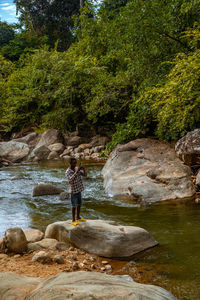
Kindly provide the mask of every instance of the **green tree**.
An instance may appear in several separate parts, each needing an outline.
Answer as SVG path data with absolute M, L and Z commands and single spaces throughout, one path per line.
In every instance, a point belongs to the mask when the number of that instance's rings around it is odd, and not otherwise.
M 9 43 L 9 41 L 13 39 L 14 37 L 14 31 L 12 27 L 5 22 L 1 22 L 0 20 L 0 48 L 5 45 Z
M 63 50 L 68 48 L 73 40 L 73 36 L 72 31 L 74 25 L 72 15 L 79 14 L 80 6 L 80 0 L 56 0 L 52 1 L 44 0 L 33 0 L 35 1 L 27 0 L 15 0 L 17 8 L 17 12 L 20 12 L 20 16 L 19 18 L 21 21 L 29 31 L 40 36 L 44 35 L 48 36 L 50 45 L 53 46 L 57 40 L 59 40 L 58 49 Z

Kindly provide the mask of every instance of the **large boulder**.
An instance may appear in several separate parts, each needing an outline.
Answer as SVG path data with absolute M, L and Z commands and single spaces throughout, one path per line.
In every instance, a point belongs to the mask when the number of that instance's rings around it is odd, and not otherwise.
M 182 138 L 176 143 L 175 148 L 176 153 L 179 158 L 184 161 L 187 165 L 192 166 L 199 165 L 200 167 L 200 129 L 195 129 L 194 131 L 187 133 L 187 135 Z
M 18 162 L 25 158 L 29 153 L 30 150 L 28 145 L 24 143 L 14 141 L 11 141 L 7 142 L 1 142 L 0 145 L 0 157 L 8 159 L 10 161 L 14 162 Z
M 39 184 L 35 186 L 33 190 L 33 197 L 35 196 L 50 195 L 54 195 L 59 194 L 63 192 L 64 192 L 64 190 L 56 187 L 51 184 Z
M 145 138 L 135 140 L 123 145 L 118 145 L 111 154 L 102 171 L 104 179 L 104 185 L 106 192 L 113 196 L 118 195 L 129 195 L 134 200 L 145 203 L 175 199 L 182 199 L 192 197 L 195 193 L 195 188 L 192 182 L 190 168 L 182 163 L 176 156 L 175 152 L 167 143 Z
M 6 249 L 10 252 L 18 253 L 22 253 L 26 252 L 27 248 L 27 242 L 26 237 L 22 229 L 20 228 L 9 228 L 11 229 L 7 229 L 4 236 L 4 241 Z
M 34 132 L 31 133 L 23 137 L 15 139 L 12 140 L 14 141 L 28 144 L 32 141 L 36 139 L 38 136 L 38 134 Z
M 89 220 L 86 222 L 79 222 L 79 225 L 75 227 L 70 223 L 72 221 L 58 222 L 48 225 L 45 232 L 45 238 L 54 238 L 61 242 L 65 242 L 69 241 L 77 247 L 86 251 L 100 256 L 109 257 L 129 257 L 137 253 L 147 249 L 153 247 L 158 244 L 156 240 L 145 230 L 141 228 L 133 226 L 123 226 L 118 224 L 113 221 L 93 220 Z
M 36 148 L 43 146 L 49 147 L 47 146 L 57 143 L 62 143 L 63 139 L 62 135 L 61 134 L 58 130 L 54 129 L 52 129 L 45 131 L 41 136 L 41 137 L 37 145 L 36 144 Z
M 151 285 L 140 284 L 135 282 L 130 282 L 126 280 L 118 278 L 117 276 L 109 275 L 96 272 L 90 272 L 80 271 L 78 272 L 61 273 L 48 278 L 30 278 L 8 273 L 0 273 L 0 299 L 3 300 L 14 299 L 39 300 L 53 300 L 57 299 L 61 300 L 68 299 L 75 300 L 88 299 L 121 300 L 125 299 L 130 300 L 176 300 L 176 298 L 169 292 L 160 287 Z
M 31 157 L 37 157 L 38 159 L 39 160 L 43 160 L 47 159 L 50 153 L 50 152 L 49 148 L 44 145 L 43 145 L 41 146 L 40 146 L 34 149 L 32 153 L 31 152 Z

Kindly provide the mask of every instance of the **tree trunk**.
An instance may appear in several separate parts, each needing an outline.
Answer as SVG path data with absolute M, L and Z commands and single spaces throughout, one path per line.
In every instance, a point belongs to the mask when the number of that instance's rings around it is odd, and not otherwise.
M 84 5 L 84 0 L 80 0 L 80 7 L 81 9 Z

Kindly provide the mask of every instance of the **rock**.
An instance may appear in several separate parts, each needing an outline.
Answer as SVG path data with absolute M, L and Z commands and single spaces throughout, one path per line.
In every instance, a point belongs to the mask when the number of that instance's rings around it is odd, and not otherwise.
M 80 149 L 82 153 L 85 149 L 89 148 L 87 149 L 90 149 L 92 147 L 91 144 L 80 144 L 78 147 L 78 149 Z
M 67 146 L 71 146 L 76 147 L 82 143 L 84 139 L 82 137 L 78 136 L 70 136 L 65 142 Z
M 199 170 L 196 176 L 196 185 L 200 186 L 200 170 Z
M 23 230 L 26 237 L 27 242 L 34 242 L 32 243 L 39 241 L 43 239 L 44 235 L 44 233 L 39 230 L 30 228 L 28 229 Z
M 141 202 L 152 202 L 176 199 L 182 199 L 192 197 L 195 193 L 195 188 L 191 179 L 191 171 L 189 167 L 184 165 L 176 156 L 175 152 L 168 144 L 154 140 L 145 138 L 143 139 L 138 139 L 124 145 L 118 145 L 111 154 L 102 171 L 104 179 L 104 186 L 107 193 L 111 195 L 130 195 L 132 199 Z
M 175 148 L 176 153 L 179 158 L 184 161 L 187 165 L 192 166 L 196 165 L 200 165 L 200 129 L 196 129 L 193 131 L 188 133 L 176 143 Z
M 109 138 L 105 136 L 104 136 L 96 135 L 98 136 L 94 136 L 91 140 L 90 143 L 92 147 L 99 146 L 103 146 L 101 145 L 105 146 L 108 141 L 109 143 Z
M 65 149 L 64 152 L 60 155 L 61 159 L 62 157 L 70 154 L 71 150 L 69 149 Z
M 5 250 L 5 244 L 3 236 L 1 239 L 0 237 L 0 250 L 3 251 Z
M 147 249 L 153 247 L 158 244 L 156 240 L 145 230 L 141 228 L 133 226 L 125 226 L 119 225 L 112 221 L 94 220 L 88 220 L 85 222 L 80 222 L 78 226 L 74 227 L 71 223 L 71 220 L 63 222 L 58 222 L 48 225 L 45 232 L 45 238 L 54 238 L 60 241 L 64 241 L 70 242 L 78 248 L 90 253 L 105 257 L 129 257 L 137 253 Z
M 133 278 L 131 276 L 127 275 L 115 275 L 116 278 L 117 276 L 117 278 L 131 282 L 134 282 Z
M 13 273 L 9 273 L 3 272 L 5 273 L 0 273 L 0 299 L 3 300 L 12 300 L 10 299 L 16 300 L 20 300 L 25 299 L 28 294 L 32 292 L 31 291 L 35 289 L 43 279 L 39 278 L 34 278 L 17 275 Z
M 59 264 L 64 264 L 65 263 L 63 257 L 59 255 L 55 255 L 54 257 L 54 261 Z
M 60 200 L 64 200 L 69 199 L 69 194 L 67 192 L 63 192 L 59 194 L 59 198 Z
M 107 263 L 108 265 L 108 261 L 102 261 L 102 264 L 106 265 Z
M 35 186 L 33 190 L 33 197 L 37 196 L 48 195 L 54 195 L 59 194 L 63 192 L 63 190 L 54 186 L 50 184 L 39 184 Z
M 116 299 L 121 300 L 125 299 L 130 300 L 136 299 L 147 300 L 176 300 L 176 298 L 169 292 L 160 287 L 151 285 L 140 284 L 135 282 L 131 282 L 114 276 L 96 272 L 91 272 L 79 271 L 77 272 L 62 273 L 46 278 L 30 278 L 17 275 L 10 273 L 0 273 L 0 299 L 3 300 L 14 299 L 39 300 L 69 299 L 73 300 L 84 299 L 102 299 L 107 300 Z
M 75 270 L 79 269 L 79 266 L 77 262 L 74 262 L 72 266 L 73 268 L 73 270 Z
M 64 251 L 68 249 L 69 249 L 70 244 L 67 244 L 63 242 L 57 242 L 56 247 L 57 250 Z
M 27 157 L 29 153 L 30 150 L 28 145 L 27 144 L 14 141 L 10 141 L 8 142 L 1 142 L 0 145 L 0 157 L 5 158 L 12 162 L 18 162 Z
M 37 253 L 33 256 L 32 261 L 34 262 L 38 261 L 36 262 L 41 262 L 43 264 L 47 264 L 52 262 L 52 259 L 49 253 L 44 251 L 41 251 Z
M 13 141 L 18 142 L 29 144 L 31 141 L 35 140 L 38 136 L 38 134 L 34 132 L 31 133 L 23 137 L 17 139 L 13 139 Z
M 112 269 L 111 265 L 107 264 L 105 267 L 106 270 L 111 271 Z
M 15 254 L 17 255 L 14 255 L 15 260 L 16 259 L 21 257 L 21 255 L 19 254 Z
M 42 146 L 46 146 L 47 147 L 53 144 L 60 143 L 62 143 L 63 139 L 63 138 L 61 134 L 58 130 L 54 129 L 49 129 L 51 130 L 48 130 L 42 134 L 40 139 L 37 145 L 36 144 L 36 148 L 38 148 Z M 52 149 L 51 151 L 53 151 Z
M 47 159 L 50 153 L 50 152 L 49 148 L 44 145 L 43 145 L 41 146 L 40 146 L 34 149 L 32 153 L 31 152 L 31 157 L 34 156 L 36 156 L 39 160 L 43 160 Z
M 99 158 L 99 153 L 94 153 L 91 155 L 91 159 L 96 160 Z
M 64 151 L 65 147 L 62 143 L 54 143 L 56 144 L 52 144 L 48 146 L 49 150 L 53 152 L 54 151 L 58 153 L 59 154 L 60 154 Z
M 22 229 L 20 228 L 11 228 L 6 230 L 4 238 L 5 245 L 9 252 L 19 253 L 23 253 L 27 251 L 27 242 L 26 237 Z
M 46 238 L 42 240 L 37 242 L 32 243 L 28 243 L 28 251 L 35 251 L 43 249 L 48 249 L 55 250 L 57 247 L 58 241 L 56 239 L 50 238 Z
M 55 151 L 51 151 L 53 152 L 50 152 L 47 158 L 49 160 L 51 160 L 59 158 L 59 154 Z

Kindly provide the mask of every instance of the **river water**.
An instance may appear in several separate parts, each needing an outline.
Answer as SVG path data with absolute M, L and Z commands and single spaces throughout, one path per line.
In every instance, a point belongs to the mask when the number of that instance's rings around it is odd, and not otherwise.
M 121 273 L 127 273 L 131 275 L 136 267 L 140 268 L 139 277 L 140 282 L 150 283 L 159 285 L 170 291 L 181 300 L 200 300 L 200 205 L 196 204 L 192 201 L 182 203 L 178 202 L 157 204 L 146 206 L 142 206 L 132 203 L 131 200 L 119 199 L 115 199 L 105 194 L 101 174 L 102 165 L 88 163 L 86 166 L 88 174 L 88 178 L 84 181 L 85 189 L 83 196 L 84 202 L 82 209 L 82 215 L 88 219 L 94 219 L 115 220 L 122 224 L 142 227 L 149 231 L 159 243 L 160 245 L 141 254 L 136 256 L 130 261 L 125 261 L 119 263 Z M 0 170 L 0 236 L 3 236 L 6 229 L 13 227 L 20 227 L 23 229 L 30 227 L 39 229 L 44 231 L 47 225 L 56 221 L 63 221 L 71 218 L 70 200 L 61 201 L 58 196 L 48 196 L 32 197 L 32 192 L 35 185 L 39 183 L 51 183 L 68 191 L 68 185 L 65 176 L 65 170 L 67 166 L 61 161 L 53 161 L 37 164 L 23 164 L 10 166 Z

